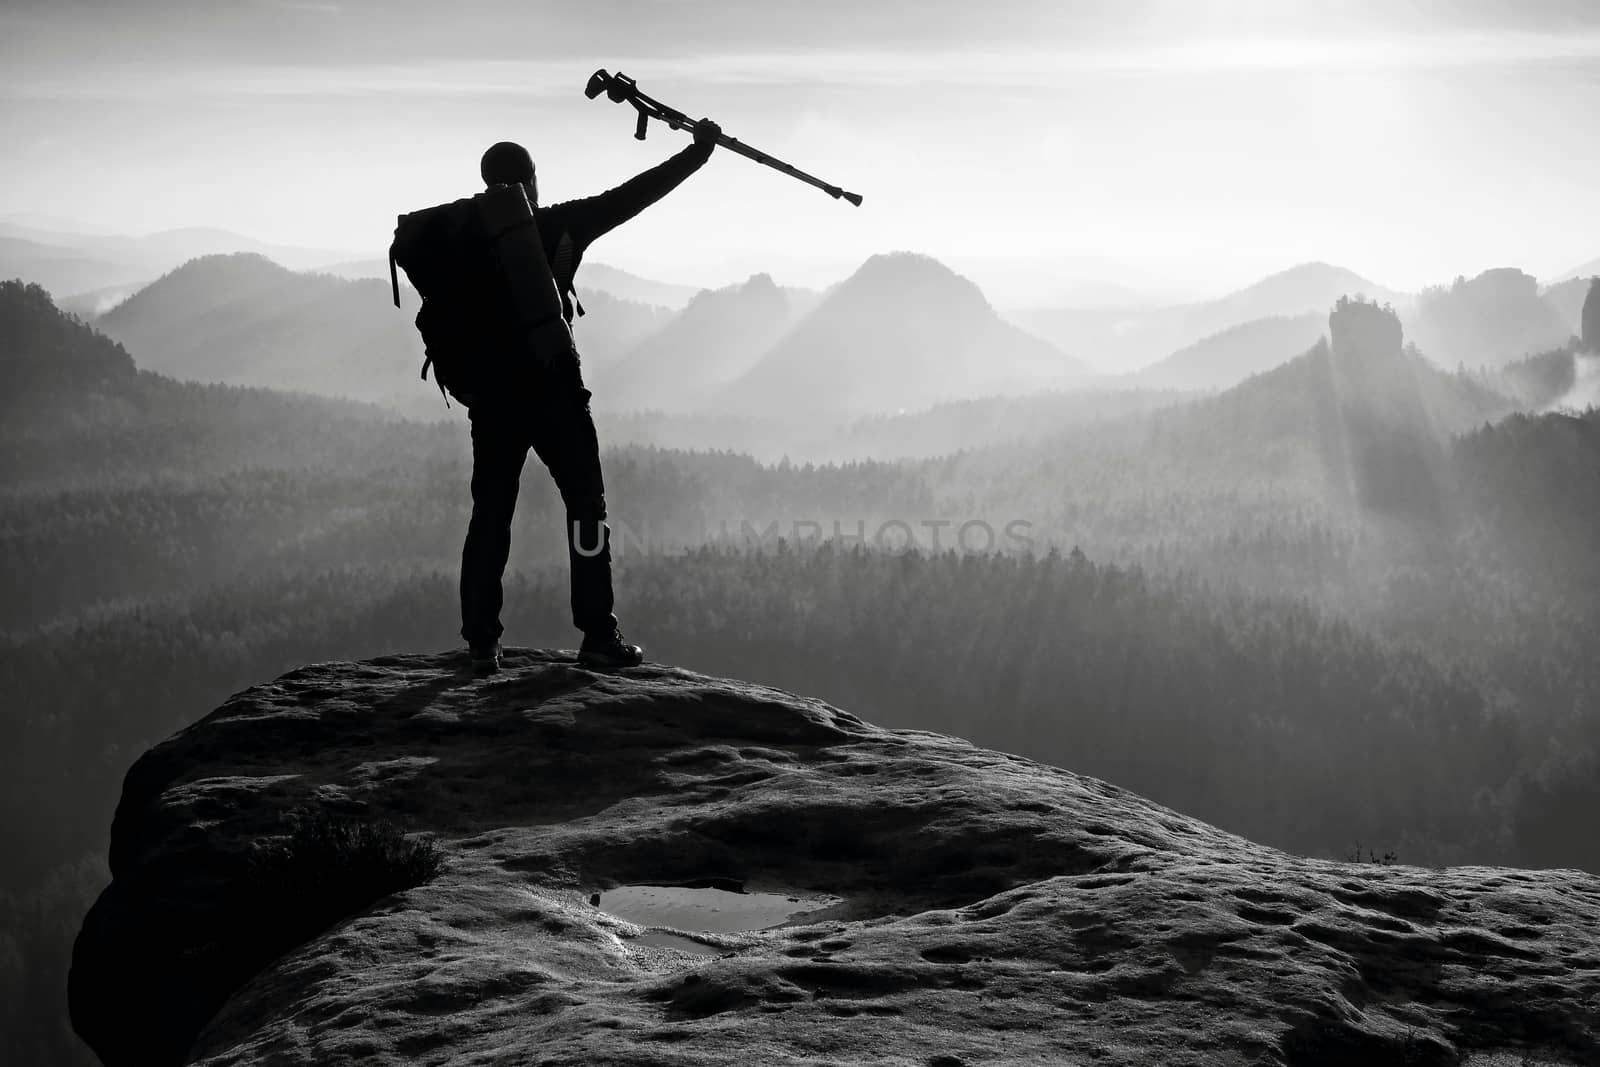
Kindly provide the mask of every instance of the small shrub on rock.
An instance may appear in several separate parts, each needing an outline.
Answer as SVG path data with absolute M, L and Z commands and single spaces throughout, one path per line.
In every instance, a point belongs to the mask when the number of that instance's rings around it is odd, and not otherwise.
M 306 941 L 342 918 L 365 909 L 383 897 L 428 882 L 444 870 L 445 856 L 432 840 L 408 838 L 401 828 L 389 822 L 339 818 L 320 813 L 292 816 L 290 833 L 255 845 L 246 866 L 246 887 L 262 932 L 268 935 L 278 953 Z
M 1357 863 L 1367 863 L 1383 865 L 1393 865 L 1398 862 L 1398 854 L 1393 850 L 1386 850 L 1381 856 L 1369 847 L 1364 856 L 1361 844 L 1358 840 L 1353 851 L 1345 857 L 1346 862 Z

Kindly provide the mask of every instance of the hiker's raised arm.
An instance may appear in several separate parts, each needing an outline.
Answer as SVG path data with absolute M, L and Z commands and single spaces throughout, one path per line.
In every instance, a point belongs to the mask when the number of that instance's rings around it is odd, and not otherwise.
M 630 219 L 674 189 L 706 162 L 715 146 L 720 130 L 717 124 L 707 119 L 695 123 L 695 141 L 659 165 L 645 171 L 614 188 L 589 198 L 571 202 L 573 237 L 580 245 L 584 245 Z

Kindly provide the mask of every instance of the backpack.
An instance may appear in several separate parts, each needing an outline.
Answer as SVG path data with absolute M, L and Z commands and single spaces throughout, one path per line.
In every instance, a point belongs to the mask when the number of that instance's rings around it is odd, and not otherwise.
M 397 267 L 402 267 L 424 301 L 414 321 L 426 345 L 421 377 L 426 380 L 430 367 L 441 392 L 467 406 L 503 390 L 517 374 L 566 355 L 577 356 L 525 190 L 516 185 L 501 185 L 469 198 L 399 216 L 389 256 L 394 305 L 400 307 Z

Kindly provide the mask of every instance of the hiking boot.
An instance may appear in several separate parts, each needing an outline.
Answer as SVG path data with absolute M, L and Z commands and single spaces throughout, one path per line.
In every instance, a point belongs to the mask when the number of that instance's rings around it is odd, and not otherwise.
M 468 647 L 473 675 L 484 676 L 497 672 L 500 667 L 501 645 L 497 642 L 490 645 L 474 645 Z
M 578 662 L 584 666 L 606 669 L 614 669 L 636 666 L 643 662 L 644 655 L 641 646 L 625 643 L 619 629 L 586 634 L 578 654 Z

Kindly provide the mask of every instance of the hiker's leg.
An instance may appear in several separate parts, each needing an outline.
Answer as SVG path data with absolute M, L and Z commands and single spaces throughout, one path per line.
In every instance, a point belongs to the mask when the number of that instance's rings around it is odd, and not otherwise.
M 590 393 L 580 385 L 553 395 L 546 392 L 543 417 L 539 419 L 533 445 L 553 476 L 565 506 L 571 577 L 571 606 L 574 625 L 583 633 L 609 632 L 616 627 L 611 567 L 610 538 L 597 436 L 589 404 Z
M 499 640 L 503 630 L 500 616 L 503 600 L 502 578 L 509 555 L 512 521 L 528 444 L 515 429 L 516 424 L 511 418 L 482 415 L 475 411 L 470 414 L 473 457 L 471 488 L 473 507 L 463 550 L 460 589 L 463 638 L 474 647 L 489 645 Z

